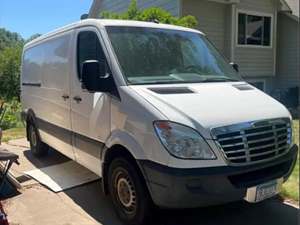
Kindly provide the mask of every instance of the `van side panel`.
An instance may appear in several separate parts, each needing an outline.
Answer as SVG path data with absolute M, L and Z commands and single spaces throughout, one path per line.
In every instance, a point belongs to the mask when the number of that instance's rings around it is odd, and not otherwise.
M 70 63 L 71 65 L 70 54 L 72 34 L 73 30 L 47 39 L 28 49 L 25 48 L 22 73 L 22 102 L 24 109 L 32 109 L 37 117 L 39 131 L 43 142 L 60 151 L 67 156 L 74 159 L 71 135 L 70 108 L 70 100 L 62 97 L 70 95 L 69 79 Z

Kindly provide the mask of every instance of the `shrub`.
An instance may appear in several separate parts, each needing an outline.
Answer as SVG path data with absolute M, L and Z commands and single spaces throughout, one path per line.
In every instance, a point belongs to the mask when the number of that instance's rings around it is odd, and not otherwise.
M 0 126 L 3 130 L 11 128 L 19 127 L 23 127 L 23 124 L 21 120 L 21 106 L 20 102 L 16 100 L 13 100 L 8 103 L 5 103 L 4 105 L 6 110 L 2 121 L 0 125 Z
M 16 46 L 7 48 L 0 52 L 0 96 L 6 100 L 11 100 L 15 98 L 18 98 L 20 93 L 20 70 L 21 60 L 22 48 L 21 44 Z

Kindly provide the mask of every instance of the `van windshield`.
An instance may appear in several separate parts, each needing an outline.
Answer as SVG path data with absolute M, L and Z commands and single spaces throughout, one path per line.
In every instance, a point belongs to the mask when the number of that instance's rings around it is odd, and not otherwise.
M 106 29 L 124 76 L 125 76 L 129 84 L 153 84 L 176 83 L 189 83 L 212 82 L 237 81 L 242 80 L 239 76 L 229 64 L 224 59 L 211 43 L 201 34 L 194 32 L 166 29 L 139 27 L 113 26 L 107 26 Z

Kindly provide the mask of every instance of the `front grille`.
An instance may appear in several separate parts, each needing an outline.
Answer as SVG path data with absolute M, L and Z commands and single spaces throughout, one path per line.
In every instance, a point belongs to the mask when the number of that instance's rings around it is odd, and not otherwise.
M 270 120 L 251 122 L 216 128 L 212 129 L 212 134 L 219 146 L 222 150 L 226 159 L 233 164 L 246 164 L 269 160 L 282 155 L 287 152 L 291 143 L 291 124 L 289 119 L 276 119 L 274 120 Z

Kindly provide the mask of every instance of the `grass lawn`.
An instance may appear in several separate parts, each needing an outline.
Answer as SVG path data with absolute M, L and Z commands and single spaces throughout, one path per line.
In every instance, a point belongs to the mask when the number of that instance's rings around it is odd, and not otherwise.
M 283 185 L 282 195 L 284 198 L 288 198 L 293 200 L 297 202 L 299 205 L 299 161 L 298 159 L 294 170 L 291 176 L 287 182 Z M 299 146 L 299 120 L 294 120 L 293 125 L 294 142 Z M 299 155 L 298 158 L 299 160 Z
M 286 198 L 291 199 L 299 204 L 299 159 L 291 176 L 287 182 L 283 185 L 282 196 L 282 197 Z M 11 128 L 13 129 L 4 130 L 3 133 L 3 137 L 2 142 L 6 142 L 10 140 L 25 137 L 25 128 Z M 294 120 L 293 125 L 294 142 L 299 146 L 299 120 Z
M 4 130 L 3 133 L 2 142 L 8 142 L 10 140 L 21 138 L 25 137 L 25 128 L 12 128 L 10 129 Z

